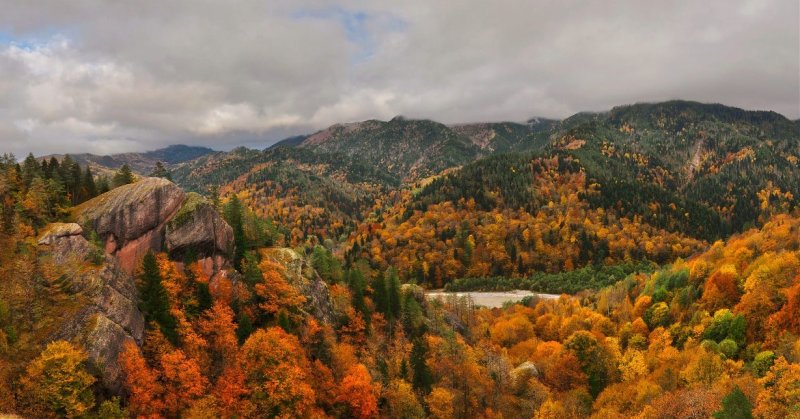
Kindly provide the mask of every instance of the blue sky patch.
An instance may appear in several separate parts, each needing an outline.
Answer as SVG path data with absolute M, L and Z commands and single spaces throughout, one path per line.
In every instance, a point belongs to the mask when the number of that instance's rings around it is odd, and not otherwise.
M 325 19 L 337 21 L 344 30 L 347 40 L 358 47 L 358 52 L 351 57 L 354 63 L 364 62 L 373 55 L 377 47 L 374 35 L 370 28 L 370 24 L 374 24 L 382 30 L 389 32 L 401 32 L 406 30 L 407 23 L 398 17 L 386 13 L 376 14 L 358 10 L 354 11 L 337 7 L 320 10 L 309 10 L 301 9 L 292 14 L 293 19 Z

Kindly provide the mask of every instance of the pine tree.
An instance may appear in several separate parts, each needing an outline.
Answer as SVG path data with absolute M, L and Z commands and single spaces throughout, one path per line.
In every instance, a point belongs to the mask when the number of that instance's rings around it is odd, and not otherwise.
M 98 195 L 107 192 L 111 189 L 110 186 L 109 181 L 107 176 L 104 175 L 99 177 L 96 183 L 96 187 Z
M 43 177 L 42 169 L 35 157 L 30 152 L 24 161 L 22 167 L 22 177 L 23 183 L 26 188 L 30 186 L 32 180 L 36 177 Z
M 133 183 L 134 179 L 133 174 L 130 168 L 127 164 L 123 164 L 123 165 L 115 174 L 113 178 L 113 183 L 114 187 L 117 187 L 128 184 Z
M 243 344 L 247 339 L 254 331 L 254 327 L 251 319 L 249 315 L 245 312 L 241 312 L 238 317 L 237 321 L 238 325 L 236 332 L 237 338 L 240 344 Z
M 75 163 L 70 167 L 68 175 L 72 186 L 72 204 L 76 205 L 84 200 L 85 200 L 86 194 L 85 190 L 83 188 L 83 175 L 79 164 Z
M 386 282 L 382 275 L 378 275 L 373 281 L 372 286 L 373 289 L 372 294 L 374 304 L 377 311 L 387 317 L 388 307 L 388 300 Z
M 713 414 L 715 419 L 752 419 L 752 405 L 737 384 L 733 389 L 722 401 L 722 409 Z
M 97 188 L 96 183 L 95 185 L 94 177 L 88 164 L 87 163 L 83 178 L 83 186 L 86 191 L 87 195 L 86 199 L 90 199 L 98 195 Z
M 401 297 L 400 282 L 397 270 L 394 268 L 390 268 L 388 272 L 388 276 L 386 284 L 387 290 L 387 319 L 394 320 L 398 319 L 400 317 L 401 305 Z
M 357 269 L 350 269 L 347 274 L 347 278 L 348 286 L 351 292 L 352 299 L 351 297 L 353 307 L 360 313 L 365 314 L 366 319 L 367 311 L 364 299 L 364 292 L 366 287 L 366 283 L 363 274 Z
M 59 161 L 55 157 L 51 157 L 48 165 L 48 169 L 50 173 L 49 178 L 56 179 L 60 181 L 64 181 L 62 177 L 61 178 Z
M 233 230 L 234 236 L 234 246 L 233 263 L 235 268 L 240 271 L 242 270 L 242 263 L 247 247 L 247 240 L 245 236 L 243 221 L 244 213 L 242 204 L 238 197 L 234 194 L 226 204 L 223 213 L 224 217 Z
M 242 272 L 243 280 L 251 289 L 259 282 L 263 281 L 263 275 L 258 265 L 259 264 L 258 255 L 254 252 L 246 252 L 242 265 Z
M 41 168 L 43 175 L 45 179 L 52 179 L 53 172 L 51 167 L 47 160 L 43 159 L 41 162 Z
M 197 303 L 199 313 L 209 309 L 213 306 L 213 299 L 210 290 L 209 284 L 206 282 L 196 282 Z
M 139 291 L 140 297 L 140 309 L 144 315 L 146 323 L 154 322 L 158 324 L 163 334 L 174 343 L 177 341 L 176 322 L 169 312 L 169 299 L 165 288 L 162 283 L 162 279 L 155 255 L 151 252 L 148 252 L 143 259 L 142 267 L 142 271 L 139 277 L 140 281 Z
M 171 175 L 167 169 L 165 167 L 162 162 L 161 163 L 160 161 L 156 163 L 156 167 L 150 175 L 152 177 L 157 177 L 164 178 L 168 180 L 172 181 Z
M 413 372 L 412 385 L 416 390 L 420 391 L 424 394 L 430 393 L 433 382 L 433 378 L 429 367 L 426 362 L 428 349 L 423 336 L 414 340 L 410 356 L 411 367 Z

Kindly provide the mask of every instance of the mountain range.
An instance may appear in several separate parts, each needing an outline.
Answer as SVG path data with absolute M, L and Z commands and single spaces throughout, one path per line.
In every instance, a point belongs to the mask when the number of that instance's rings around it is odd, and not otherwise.
M 224 152 L 200 147 L 176 146 L 144 153 L 47 159 L 0 157 L 0 411 L 35 417 L 371 417 L 759 417 L 793 417 L 800 406 L 797 384 L 800 379 L 800 126 L 781 115 L 685 101 L 620 106 L 607 112 L 578 114 L 566 119 L 448 125 L 428 120 L 395 119 L 335 125 L 317 133 L 289 138 L 261 151 L 242 147 Z M 432 287 L 517 299 L 483 309 L 470 297 L 432 298 Z
M 176 184 L 200 194 L 219 193 L 223 198 L 235 193 L 258 214 L 283 227 L 286 243 L 295 245 L 313 237 L 333 240 L 351 259 L 366 258 L 377 266 L 399 266 L 405 279 L 422 269 L 417 255 L 436 241 L 453 246 L 453 236 L 461 237 L 458 250 L 470 234 L 481 249 L 500 239 L 503 243 L 503 252 L 482 252 L 487 268 L 476 269 L 477 260 L 461 262 L 438 277 L 487 274 L 522 275 L 541 270 L 556 271 L 593 262 L 638 259 L 662 261 L 689 255 L 701 246 L 766 221 L 772 212 L 795 209 L 800 195 L 800 125 L 774 112 L 750 111 L 720 105 L 683 101 L 670 102 L 628 105 L 597 113 L 580 113 L 560 121 L 536 118 L 523 123 L 503 122 L 447 125 L 433 121 L 398 118 L 335 125 L 312 134 L 288 138 L 264 150 L 239 148 L 219 153 L 203 147 L 175 146 L 150 152 L 106 156 L 80 155 L 75 158 L 110 170 L 124 162 L 141 174 L 148 174 L 158 160 L 164 162 Z M 426 217 L 436 222 L 429 226 L 440 238 L 406 246 L 386 245 L 385 236 L 402 235 Z M 545 237 L 537 251 L 535 241 L 521 239 L 524 229 L 536 217 L 558 222 L 553 226 L 542 225 Z M 458 225 L 438 220 L 449 207 L 464 220 Z M 611 248 L 594 255 L 585 248 L 598 240 Z M 491 237 L 485 229 L 496 224 L 507 230 L 501 238 Z M 368 255 L 364 247 L 385 248 L 380 259 Z M 624 226 L 630 224 L 642 229 L 628 235 Z M 553 253 L 546 263 L 541 260 L 544 248 Z M 662 241 L 641 239 L 645 237 L 671 238 Z M 503 224 L 488 220 L 503 216 Z

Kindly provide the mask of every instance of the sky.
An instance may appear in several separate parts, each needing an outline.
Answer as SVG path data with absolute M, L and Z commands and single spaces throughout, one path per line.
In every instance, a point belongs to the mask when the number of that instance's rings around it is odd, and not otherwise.
M 600 1 L 422 0 L 387 1 L 177 0 L 102 1 L 98 0 L 0 0 L 0 153 L 35 154 L 90 152 L 100 154 L 149 150 L 177 143 L 202 145 L 225 151 L 236 146 L 261 147 L 291 135 L 310 133 L 336 123 L 395 117 L 426 118 L 448 123 L 488 121 L 523 121 L 533 117 L 563 118 L 581 111 L 603 111 L 622 104 L 680 99 L 712 102 L 756 110 L 773 110 L 793 119 L 800 118 L 800 3 L 796 0 L 604 0 Z

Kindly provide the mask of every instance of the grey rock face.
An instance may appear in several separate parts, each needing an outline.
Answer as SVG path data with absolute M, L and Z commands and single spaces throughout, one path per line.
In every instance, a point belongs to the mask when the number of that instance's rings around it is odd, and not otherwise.
M 166 222 L 181 206 L 186 198 L 186 193 L 170 181 L 160 178 L 145 178 L 137 182 L 116 188 L 76 207 L 73 213 L 77 222 L 82 225 L 92 227 L 101 238 L 105 239 L 112 234 L 117 247 L 123 247 L 127 242 L 137 239 Z
M 144 319 L 137 306 L 137 293 L 133 278 L 120 268 L 114 257 L 106 256 L 104 262 L 99 266 L 81 270 L 69 279 L 69 291 L 85 302 L 82 308 L 74 315 L 65 319 L 63 324 L 52 338 L 52 340 L 62 339 L 78 343 L 86 350 L 104 385 L 113 393 L 119 393 L 122 388 L 122 377 L 118 357 L 125 341 L 131 340 L 139 344 L 143 341 Z M 50 241 L 50 250 L 56 263 L 83 263 L 89 255 L 91 245 L 80 235 L 59 236 Z
M 208 257 L 218 255 L 230 256 L 232 254 L 233 230 L 219 214 L 210 202 L 195 193 L 189 193 L 186 200 L 176 215 L 166 224 L 166 249 L 172 256 L 179 256 L 190 250 L 199 255 Z

